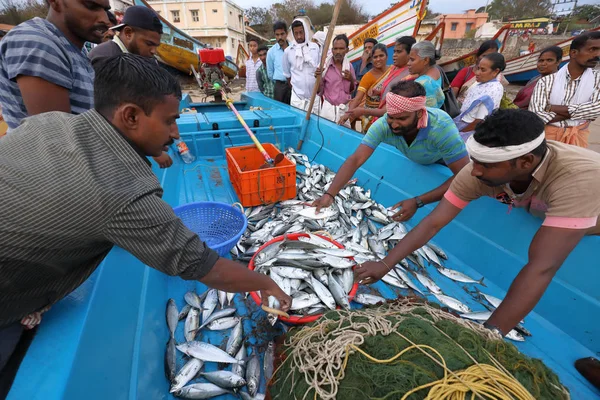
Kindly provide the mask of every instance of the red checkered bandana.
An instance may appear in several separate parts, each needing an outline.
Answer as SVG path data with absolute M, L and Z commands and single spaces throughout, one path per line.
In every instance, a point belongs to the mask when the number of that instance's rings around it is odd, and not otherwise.
M 417 112 L 422 110 L 422 114 L 418 122 L 417 128 L 420 129 L 427 127 L 428 117 L 426 106 L 426 96 L 421 96 L 409 98 L 388 92 L 386 96 L 386 105 L 387 113 L 391 115 L 399 114 L 403 112 Z

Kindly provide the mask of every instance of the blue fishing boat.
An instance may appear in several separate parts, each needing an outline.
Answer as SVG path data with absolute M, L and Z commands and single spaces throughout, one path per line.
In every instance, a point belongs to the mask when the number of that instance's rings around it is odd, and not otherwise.
M 181 310 L 185 291 L 196 289 L 199 294 L 206 289 L 203 284 L 168 276 L 150 268 L 122 249 L 115 248 L 90 278 L 46 314 L 18 372 L 8 400 L 64 400 L 173 399 L 163 368 L 165 347 L 169 334 L 165 319 L 166 299 L 173 298 Z M 600 296 L 598 290 L 600 279 L 597 257 L 600 237 L 586 237 L 570 255 L 525 323 L 533 335 L 516 345 L 523 353 L 539 359 L 556 372 L 574 399 L 596 399 L 600 394 L 572 367 L 575 360 L 600 353 Z M 486 293 L 502 298 L 513 280 L 527 260 L 528 247 L 541 222 L 518 208 L 507 215 L 506 207 L 493 199 L 481 199 L 471 204 L 433 240 L 449 254 L 447 266 L 475 277 L 485 277 Z M 250 139 L 235 116 L 222 104 L 192 104 L 186 96 L 180 108 L 196 107 L 197 113 L 183 114 L 178 123 L 182 138 L 197 157 L 194 163 L 185 165 L 177 154 L 172 154 L 174 161 L 172 168 L 162 169 L 153 163 L 153 169 L 164 189 L 164 200 L 173 206 L 200 201 L 215 201 L 232 204 L 238 200 L 228 176 L 225 148 L 251 144 Z M 383 144 L 356 174 L 360 185 L 371 190 L 373 199 L 388 206 L 400 200 L 418 195 L 444 182 L 451 172 L 440 165 L 422 166 L 409 161 L 393 147 Z M 236 105 L 261 142 L 274 144 L 281 149 L 297 145 L 305 113 L 254 93 L 244 95 Z M 312 115 L 302 153 L 336 171 L 361 143 L 362 135 Z M 248 346 L 262 347 L 276 333 L 265 328 L 265 314 L 249 299 L 236 295 L 234 302 L 243 321 Z M 475 311 L 483 307 L 455 283 L 439 281 L 443 291 L 467 304 Z M 203 333 L 202 339 L 218 346 L 227 340 L 222 331 Z M 384 297 L 393 298 L 399 294 L 383 283 L 373 285 Z M 433 206 L 429 205 L 418 211 L 408 226 L 414 226 L 432 210 Z M 184 341 L 181 323 L 176 332 L 177 342 Z M 264 393 L 265 383 L 263 378 L 258 392 Z M 431 275 L 438 274 L 433 267 L 427 267 Z M 231 394 L 216 399 L 235 399 Z M 184 365 L 180 357 L 178 367 Z

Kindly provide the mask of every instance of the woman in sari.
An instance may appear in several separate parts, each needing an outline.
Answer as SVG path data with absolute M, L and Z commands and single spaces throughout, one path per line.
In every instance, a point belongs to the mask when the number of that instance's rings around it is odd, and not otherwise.
M 380 96 L 380 100 L 378 108 L 357 107 L 348 112 L 351 118 L 356 120 L 362 117 L 373 117 L 371 122 L 382 116 L 386 113 L 385 100 L 385 96 L 391 87 L 402 80 L 411 78 L 407 65 L 411 47 L 417 42 L 412 36 L 404 36 L 396 39 L 395 43 L 393 57 L 393 63 L 387 76 L 383 81 L 381 86 L 382 90 L 375 87 L 370 88 L 367 92 L 367 96 L 371 96 L 375 95 Z
M 513 103 L 522 109 L 528 110 L 530 101 L 535 87 L 539 79 L 543 77 L 557 72 L 559 68 L 562 58 L 562 49 L 556 45 L 543 50 L 540 54 L 537 63 L 537 69 L 540 74 L 529 81 L 517 94 Z
M 456 97 L 457 101 L 461 104 L 465 101 L 466 94 L 470 87 L 477 82 L 475 72 L 478 63 L 485 55 L 498 52 L 498 43 L 494 40 L 488 40 L 481 44 L 476 54 L 476 61 L 474 65 L 466 67 L 460 70 L 451 83 L 451 87 Z M 499 82 L 501 82 L 503 86 L 507 86 L 510 83 L 500 74 L 498 78 Z
M 355 97 L 349 104 L 349 110 L 340 119 L 338 124 L 343 125 L 349 118 L 352 125 L 362 114 L 361 123 L 362 132 L 365 133 L 372 122 L 373 117 L 366 117 L 363 109 L 378 109 L 381 99 L 381 93 L 383 90 L 383 83 L 387 77 L 391 69 L 387 65 L 387 47 L 383 44 L 376 44 L 373 49 L 373 68 L 365 74 L 361 80 Z M 364 100 L 364 108 L 359 107 Z M 359 110 L 354 113 L 355 108 Z
M 415 81 L 419 83 L 425 88 L 426 94 L 426 107 L 441 108 L 444 103 L 445 97 L 442 88 L 442 83 L 443 79 L 440 72 L 436 67 L 435 52 L 435 47 L 430 41 L 423 41 L 414 45 L 411 50 L 409 57 L 408 67 L 411 74 L 417 75 Z
M 500 107 L 500 103 L 504 93 L 504 87 L 498 80 L 499 74 L 505 69 L 506 65 L 503 55 L 499 53 L 492 53 L 483 57 L 475 71 L 477 82 L 469 88 L 462 106 L 460 115 L 454 118 L 454 121 L 462 138 L 466 141 L 474 132 L 475 127 L 495 110 Z

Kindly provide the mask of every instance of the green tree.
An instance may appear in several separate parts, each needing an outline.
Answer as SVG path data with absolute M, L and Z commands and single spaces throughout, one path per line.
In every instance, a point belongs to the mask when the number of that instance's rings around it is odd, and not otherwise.
M 12 25 L 17 25 L 27 20 L 37 17 L 46 18 L 48 7 L 44 0 L 28 0 L 21 2 L 14 0 L 0 0 L 0 23 Z
M 577 7 L 574 11 L 573 15 L 578 18 L 583 19 L 590 21 L 599 16 L 600 16 L 600 5 L 595 5 L 588 4 L 582 5 Z
M 263 36 L 268 38 L 273 36 L 272 26 L 274 21 L 273 22 L 273 17 L 269 10 L 269 9 L 261 7 L 251 7 L 245 10 L 245 15 L 248 19 L 250 27 L 254 29 L 258 33 Z
M 493 0 L 488 8 L 489 19 L 521 19 L 548 16 L 550 13 L 552 6 L 551 0 Z

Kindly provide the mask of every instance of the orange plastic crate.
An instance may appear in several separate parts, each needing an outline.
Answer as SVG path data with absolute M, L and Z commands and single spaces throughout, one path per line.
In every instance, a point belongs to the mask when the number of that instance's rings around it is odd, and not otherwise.
M 286 158 L 274 167 L 260 168 L 266 164 L 264 157 L 254 145 L 225 148 L 229 176 L 241 204 L 245 207 L 268 204 L 295 198 L 296 194 L 296 165 Z M 273 160 L 280 151 L 272 144 L 266 143 L 262 145 Z

